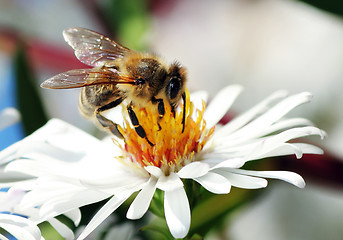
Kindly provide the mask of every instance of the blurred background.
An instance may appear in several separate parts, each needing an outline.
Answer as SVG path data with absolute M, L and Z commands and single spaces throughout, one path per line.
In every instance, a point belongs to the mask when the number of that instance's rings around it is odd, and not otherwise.
M 272 181 L 269 188 L 260 191 L 245 204 L 230 210 L 206 239 L 228 239 L 232 240 L 263 239 L 342 239 L 343 229 L 343 130 L 343 2 L 332 0 L 298 1 L 292 0 L 220 0 L 214 1 L 194 0 L 52 0 L 0 0 L 0 110 L 10 107 L 16 107 L 22 115 L 21 122 L 0 132 L 0 150 L 21 139 L 43 125 L 50 118 L 60 118 L 91 133 L 97 134 L 93 126 L 79 115 L 77 107 L 79 90 L 46 90 L 39 87 L 40 83 L 54 75 L 71 69 L 87 67 L 76 59 L 71 48 L 63 41 L 62 30 L 71 27 L 85 27 L 101 33 L 135 50 L 149 50 L 161 55 L 168 63 L 177 60 L 188 69 L 188 86 L 191 91 L 206 89 L 212 97 L 224 86 L 231 84 L 242 84 L 245 90 L 233 106 L 232 115 L 241 113 L 276 90 L 287 89 L 291 94 L 307 90 L 315 95 L 312 103 L 300 107 L 290 114 L 308 118 L 327 132 L 329 137 L 323 141 L 311 140 L 326 150 L 324 156 L 305 156 L 300 160 L 290 157 L 267 163 L 269 168 L 291 170 L 301 174 L 309 185 L 303 190 L 296 189 L 292 186 Z M 232 200 L 229 193 L 227 201 Z

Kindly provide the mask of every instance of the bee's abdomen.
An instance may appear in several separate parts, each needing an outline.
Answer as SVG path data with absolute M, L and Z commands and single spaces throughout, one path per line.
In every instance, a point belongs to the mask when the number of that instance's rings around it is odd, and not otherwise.
M 94 116 L 94 113 L 98 108 L 103 106 L 121 97 L 118 90 L 115 86 L 111 85 L 92 85 L 94 86 L 90 86 L 82 88 L 80 95 L 79 102 L 79 110 L 82 115 L 87 118 L 90 118 Z
M 93 116 L 96 108 L 95 106 L 91 105 L 86 96 L 87 96 L 86 92 L 86 88 L 83 88 L 81 91 L 79 99 L 79 110 L 80 112 L 84 117 L 89 118 Z

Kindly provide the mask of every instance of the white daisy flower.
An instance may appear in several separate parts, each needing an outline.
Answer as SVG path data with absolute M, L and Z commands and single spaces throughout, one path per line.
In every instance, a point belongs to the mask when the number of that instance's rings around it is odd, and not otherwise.
M 25 195 L 29 189 L 25 189 L 24 185 L 29 186 L 29 182 L 23 183 L 22 181 L 21 186 L 22 190 L 14 190 L 14 189 L 7 191 L 4 188 L 0 189 L 6 191 L 0 191 L 0 229 L 5 230 L 8 234 L 0 235 L 0 239 L 13 239 L 12 236 L 20 240 L 38 240 L 43 239 L 39 228 L 38 224 L 46 221 L 52 225 L 65 239 L 75 239 L 74 234 L 67 225 L 57 219 L 53 217 L 48 219 L 41 217 L 39 213 L 40 209 L 39 207 L 33 207 L 21 209 L 19 203 Z M 72 220 L 76 225 L 80 223 L 81 218 L 81 214 L 79 209 L 74 209 L 70 211 L 63 214 Z
M 26 218 L 18 214 L 14 215 L 10 214 L 13 204 L 15 204 L 19 194 L 12 194 L 10 195 L 6 193 L 8 189 L 0 188 L 0 228 L 5 230 L 13 236 L 17 238 L 26 239 L 40 239 L 40 232 L 37 226 L 32 222 Z M 4 108 L 0 113 L 0 131 L 16 123 L 20 120 L 20 115 L 18 111 L 14 108 Z M 0 239 L 9 239 L 5 235 L 0 233 Z M 0 174 L 3 175 L 2 169 L 0 167 Z
M 39 207 L 32 207 L 24 210 L 20 208 L 18 204 L 29 189 L 27 189 L 30 181 L 21 181 L 28 179 L 28 176 L 19 173 L 9 172 L 3 172 L 3 167 L 7 162 L 3 154 L 0 163 L 0 229 L 4 230 L 0 234 L 0 239 L 13 239 L 12 236 L 17 239 L 34 240 L 42 239 L 41 232 L 37 225 L 38 224 L 44 221 L 48 221 L 58 231 L 67 239 L 74 239 L 74 234 L 68 227 L 55 218 L 48 219 L 38 218 Z M 14 108 L 6 108 L 0 112 L 0 130 L 16 123 L 20 120 L 20 113 Z M 64 214 L 76 223 L 77 225 L 81 219 L 81 215 L 78 208 Z M 10 189 L 13 180 L 15 180 L 17 185 L 21 184 L 21 190 Z M 16 148 L 16 143 L 11 148 Z M 25 148 L 23 144 L 21 148 L 22 150 Z M 21 142 L 26 142 L 26 140 Z
M 139 192 L 128 209 L 127 219 L 140 219 L 146 212 L 157 188 L 164 192 L 164 210 L 166 222 L 173 237 L 182 238 L 186 236 L 190 228 L 191 214 L 189 202 L 182 179 L 192 179 L 212 193 L 225 194 L 230 192 L 231 186 L 250 189 L 267 187 L 267 178 L 281 179 L 301 188 L 305 186 L 303 178 L 296 173 L 284 171 L 256 171 L 240 169 L 246 162 L 269 157 L 294 154 L 299 158 L 305 153 L 322 154 L 322 150 L 310 144 L 289 142 L 294 139 L 311 135 L 325 136 L 324 131 L 312 126 L 308 120 L 301 118 L 284 119 L 285 114 L 300 104 L 310 101 L 312 94 L 302 93 L 288 97 L 284 91 L 275 93 L 242 115 L 215 130 L 215 126 L 228 110 L 242 89 L 239 85 L 225 87 L 212 101 L 206 109 L 201 100 L 207 97 L 205 93 L 199 93 L 189 98 L 187 93 L 185 128 L 182 133 L 182 111 L 177 111 L 174 115 L 166 105 L 166 113 L 160 120 L 155 106 L 134 110 L 153 147 L 144 139 L 139 137 L 129 122 L 127 114 L 123 112 L 125 123 L 120 129 L 126 141 L 101 141 L 62 121 L 54 119 L 27 138 L 0 153 L 0 163 L 6 164 L 6 172 L 18 172 L 30 177 L 26 191 L 18 206 L 21 210 L 39 206 L 38 218 L 47 220 L 59 215 L 75 210 L 82 206 L 107 199 L 106 203 L 96 214 L 77 239 L 84 239 L 126 200 L 135 192 Z M 23 183 L 11 183 L 12 191 L 21 191 Z

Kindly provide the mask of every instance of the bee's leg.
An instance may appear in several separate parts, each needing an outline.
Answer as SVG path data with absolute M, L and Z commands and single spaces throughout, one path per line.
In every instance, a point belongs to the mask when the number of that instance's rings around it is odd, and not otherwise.
M 154 103 L 158 103 L 158 111 L 160 119 L 164 116 L 165 112 L 164 104 L 163 99 L 159 99 L 153 98 L 152 101 Z M 184 103 L 183 106 L 183 113 L 182 126 L 183 124 L 182 133 L 183 133 L 185 129 L 185 125 L 186 111 L 186 94 L 187 93 L 183 92 L 182 97 Z M 173 115 L 175 119 L 175 106 L 171 106 L 171 110 L 173 114 Z M 158 122 L 159 130 L 161 130 L 161 127 L 159 123 Z
M 118 124 L 117 124 L 103 116 L 101 113 L 102 112 L 106 110 L 108 110 L 115 107 L 119 105 L 123 100 L 124 99 L 120 98 L 116 100 L 97 109 L 96 110 L 95 114 L 96 114 L 97 119 L 102 126 L 107 129 L 113 134 L 119 138 L 122 139 L 124 138 L 122 134 L 120 132 L 118 128 Z
M 183 92 L 182 97 L 184 103 L 183 106 L 183 114 L 182 125 L 183 123 L 182 133 L 183 133 L 185 129 L 185 125 L 186 111 L 186 94 L 187 93 Z
M 146 139 L 150 146 L 154 146 L 154 144 L 149 141 L 147 137 L 146 133 L 142 126 L 140 125 L 137 117 L 134 111 L 131 106 L 130 104 L 127 108 L 131 122 L 135 128 L 136 131 L 138 135 L 142 138 Z
M 153 97 L 152 101 L 155 105 L 157 102 L 158 106 L 159 119 L 163 118 L 163 117 L 165 113 L 165 111 L 163 99 L 157 99 L 154 97 Z M 161 127 L 158 121 L 158 126 L 160 131 L 161 129 Z M 175 115 L 174 116 L 175 118 Z
M 173 115 L 174 119 L 175 117 L 175 113 L 176 115 L 175 110 L 175 106 L 173 104 L 171 107 L 171 111 Z

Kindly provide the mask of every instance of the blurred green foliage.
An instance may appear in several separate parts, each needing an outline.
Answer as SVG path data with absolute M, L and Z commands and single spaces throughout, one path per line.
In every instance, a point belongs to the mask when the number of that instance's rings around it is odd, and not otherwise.
M 322 10 L 324 10 L 338 15 L 343 16 L 343 1 L 339 0 L 301 0 L 304 2 L 311 5 L 316 7 Z
M 158 189 L 156 189 L 154 196 L 150 204 L 150 208 L 149 209 L 152 213 L 158 217 L 163 218 L 164 218 L 164 210 L 163 206 L 164 200 L 164 192 Z
M 150 14 L 148 11 L 147 2 L 144 0 L 107 0 L 101 7 L 101 9 L 107 22 L 111 28 L 112 32 L 116 33 L 118 37 L 118 41 L 127 47 L 131 48 L 135 50 L 143 50 L 147 48 L 144 41 L 144 37 L 150 25 Z
M 170 232 L 165 219 L 164 217 L 157 217 L 148 224 L 141 228 L 141 230 L 148 233 L 149 237 L 149 239 L 155 239 L 168 240 L 172 240 L 174 239 Z
M 42 103 L 39 96 L 37 86 L 37 82 L 33 74 L 33 72 L 28 62 L 24 46 L 22 43 L 19 43 L 17 50 L 14 57 L 14 72 L 16 84 L 16 93 L 17 105 L 18 109 L 21 114 L 21 120 L 25 134 L 28 135 L 35 131 L 46 123 L 48 119 L 44 111 Z
M 224 222 L 228 216 L 244 204 L 254 199 L 261 192 L 257 190 L 253 191 L 249 190 L 236 188 L 232 188 L 230 194 L 213 194 L 209 192 L 204 192 L 204 200 L 199 202 L 192 212 L 192 220 L 190 229 L 189 236 L 196 234 L 204 236 L 212 230 L 216 229 L 219 230 L 223 227 Z
M 51 226 L 48 222 L 44 222 L 39 225 L 40 230 L 45 239 L 61 240 L 65 240 L 56 230 L 56 229 Z

